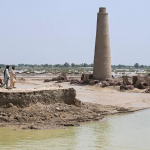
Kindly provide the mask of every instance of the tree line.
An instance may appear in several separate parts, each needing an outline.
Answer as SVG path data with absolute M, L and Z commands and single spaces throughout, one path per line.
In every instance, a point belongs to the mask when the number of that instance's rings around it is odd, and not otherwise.
M 61 64 L 53 64 L 55 65 L 49 64 L 39 64 L 41 65 L 35 64 L 20 64 L 16 65 L 12 64 L 9 66 L 14 66 L 20 68 L 66 68 L 71 67 L 75 68 L 80 67 L 93 67 L 93 63 L 89 64 L 85 63 L 79 64 L 72 63 L 70 64 L 66 62 L 67 63 Z M 120 65 L 122 64 L 116 65 L 112 65 L 112 68 L 127 69 L 138 68 L 136 69 L 141 68 L 150 68 L 150 66 L 143 65 L 139 65 L 139 63 L 135 63 L 133 66 L 127 65 Z M 6 66 L 6 64 L 0 64 L 0 67 L 5 68 Z
M 79 64 L 72 63 L 70 64 L 66 62 L 67 63 L 61 64 L 53 64 L 55 65 L 49 64 L 39 64 L 41 65 L 35 64 L 20 64 L 16 65 L 12 64 L 9 66 L 14 66 L 20 68 L 29 68 L 27 67 L 32 68 L 60 68 L 75 67 L 93 67 L 93 64 L 89 64 L 85 63 Z M 0 64 L 0 67 L 5 68 L 6 66 L 6 64 Z
M 133 68 L 140 69 L 144 68 L 142 69 L 146 68 L 150 68 L 150 66 L 144 65 L 140 65 L 139 63 L 135 63 L 133 66 L 127 65 L 120 65 L 122 64 L 116 65 L 112 65 L 112 68 L 127 69 L 132 69 Z

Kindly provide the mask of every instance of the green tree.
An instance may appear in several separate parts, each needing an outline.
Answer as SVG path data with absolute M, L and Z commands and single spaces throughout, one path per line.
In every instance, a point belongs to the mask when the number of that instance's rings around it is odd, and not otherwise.
M 25 65 L 23 64 L 18 64 L 18 67 L 23 67 Z
M 83 65 L 84 67 L 88 67 L 88 64 L 84 63 Z
M 144 65 L 140 65 L 140 68 L 144 68 Z
M 90 63 L 90 67 L 93 67 L 94 66 L 93 62 L 91 65 Z
M 139 63 L 136 63 L 134 66 L 135 68 L 139 68 Z
M 47 68 L 48 66 L 48 64 L 43 64 L 43 67 Z
M 64 65 L 64 67 L 69 67 L 70 66 L 69 63 L 66 62 Z
M 118 68 L 121 69 L 122 65 L 120 64 L 119 63 Z
M 75 67 L 75 64 L 73 63 L 70 65 L 73 67 Z
M 52 65 L 50 64 L 47 66 L 50 68 L 52 68 Z
M 54 67 L 61 67 L 61 64 L 55 64 Z

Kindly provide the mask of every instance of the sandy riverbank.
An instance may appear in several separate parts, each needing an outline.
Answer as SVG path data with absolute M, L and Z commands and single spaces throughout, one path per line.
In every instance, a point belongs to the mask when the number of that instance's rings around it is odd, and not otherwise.
M 145 93 L 141 93 L 145 90 L 141 90 L 134 88 L 136 89 L 128 91 L 122 92 L 120 92 L 119 87 L 120 86 L 114 86 L 102 88 L 100 87 L 84 85 L 74 85 L 67 83 L 69 82 L 59 83 L 51 82 L 45 83 L 43 82 L 45 78 L 33 78 L 29 77 L 31 78 L 27 78 L 25 82 L 22 82 L 18 80 L 19 81 L 17 85 L 18 88 L 28 89 L 29 88 L 40 88 L 41 86 L 52 85 L 50 84 L 60 85 L 65 88 L 74 88 L 76 91 L 76 97 L 82 101 L 82 102 L 86 102 L 95 103 L 107 106 L 108 105 L 122 107 L 127 108 L 131 108 L 131 107 L 138 110 L 139 109 L 149 108 L 150 106 L 150 95 Z
M 58 103 L 51 105 L 45 105 L 47 104 L 37 102 L 36 104 L 32 104 L 28 107 L 22 108 L 15 106 L 5 106 L 0 108 L 0 122 L 1 120 L 0 126 L 11 126 L 15 125 L 20 126 L 25 129 L 38 129 L 57 128 L 61 128 L 65 126 L 75 126 L 82 122 L 92 121 L 96 121 L 102 119 L 106 115 L 131 112 L 143 109 L 150 108 L 150 95 L 148 94 L 142 93 L 142 91 L 137 89 L 131 90 L 133 91 L 121 92 L 119 91 L 119 87 L 108 87 L 104 88 L 92 86 L 83 86 L 71 85 L 67 83 L 60 83 L 58 87 L 70 88 L 74 88 L 76 91 L 76 96 L 82 103 L 81 107 L 77 107 L 73 105 L 69 105 L 62 103 Z M 17 88 L 10 91 L 25 90 L 33 89 L 37 89 L 48 86 L 58 86 L 58 84 L 53 82 L 49 83 L 44 83 L 44 77 L 40 77 L 36 78 L 31 76 L 27 78 L 23 78 L 26 80 L 21 79 L 22 77 L 18 78 L 16 85 Z M 5 91 L 9 90 L 4 89 L 0 89 L 0 90 Z

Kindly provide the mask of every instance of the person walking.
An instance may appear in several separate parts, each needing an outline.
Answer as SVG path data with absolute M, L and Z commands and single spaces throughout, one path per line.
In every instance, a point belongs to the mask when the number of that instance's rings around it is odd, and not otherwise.
M 11 90 L 13 88 L 15 88 L 16 76 L 14 69 L 15 71 L 15 67 L 13 65 L 12 68 L 10 72 L 10 86 Z
M 8 85 L 8 81 L 10 77 L 9 70 L 9 66 L 7 65 L 4 71 L 4 77 L 3 84 L 0 86 L 3 87 L 6 85 L 6 89 L 9 89 Z

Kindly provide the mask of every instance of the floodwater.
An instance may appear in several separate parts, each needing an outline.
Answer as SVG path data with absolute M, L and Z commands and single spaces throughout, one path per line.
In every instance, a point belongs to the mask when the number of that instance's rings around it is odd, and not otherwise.
M 19 129 L 15 130 L 12 128 L 0 128 L 0 150 L 150 150 L 150 110 L 145 110 L 130 114 L 111 116 L 107 118 L 100 122 L 83 124 L 79 127 L 72 127 L 65 129 L 41 130 L 21 130 Z

